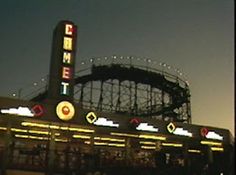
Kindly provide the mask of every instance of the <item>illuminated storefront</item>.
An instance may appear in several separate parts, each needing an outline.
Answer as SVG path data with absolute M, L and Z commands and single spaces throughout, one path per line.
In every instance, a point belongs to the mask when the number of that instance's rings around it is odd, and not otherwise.
M 61 162 L 68 155 L 72 160 L 75 165 L 79 158 L 86 161 L 85 157 L 81 158 L 81 153 L 95 156 L 99 151 L 99 166 L 105 167 L 128 166 L 147 168 L 152 169 L 156 167 L 155 160 L 155 155 L 162 157 L 160 154 L 164 154 L 165 161 L 170 161 L 166 165 L 175 160 L 177 165 L 185 167 L 188 161 L 201 160 L 212 162 L 218 162 L 220 157 L 224 160 L 226 160 L 223 155 L 228 155 L 233 144 L 228 130 L 210 127 L 171 122 L 159 121 L 137 117 L 131 117 L 106 113 L 84 110 L 77 105 L 71 106 L 62 102 L 57 105 L 27 104 L 28 102 L 21 104 L 19 100 L 18 105 L 3 106 L 0 110 L 0 134 L 7 140 L 6 133 L 12 133 L 10 139 L 16 144 L 14 148 L 15 152 L 22 150 L 14 157 L 13 166 L 23 166 L 27 160 L 23 157 L 30 157 L 23 150 L 27 150 L 33 154 L 34 145 L 41 145 L 40 149 L 40 156 L 52 155 L 53 159 L 58 158 Z M 45 164 L 43 169 L 49 166 L 53 167 L 57 166 L 57 169 L 47 169 L 48 172 L 63 172 L 67 168 L 72 170 L 79 166 L 72 165 L 68 167 L 62 162 L 57 165 L 49 158 L 48 164 Z M 32 170 L 44 171 L 36 163 L 32 162 Z M 50 115 L 50 111 L 56 111 L 57 115 L 53 120 Z M 3 102 L 7 100 L 9 104 L 14 100 L 1 98 Z M 113 160 L 110 160 L 113 154 L 120 155 Z M 53 150 L 58 150 L 56 154 L 50 151 L 50 147 Z M 70 154 L 65 152 L 66 149 L 72 149 Z M 84 171 L 82 164 L 78 171 Z M 37 154 L 32 156 L 38 161 Z M 109 164 L 108 161 L 113 161 L 113 165 Z M 63 109 L 66 105 L 69 109 Z M 4 140 L 0 140 L 4 146 Z M 24 143 L 30 143 L 27 147 Z M 227 171 L 223 167 L 221 171 Z M 39 115 L 33 111 L 37 110 Z M 49 145 L 49 150 L 43 149 L 48 147 Z M 17 162 L 17 155 L 20 162 Z M 25 146 L 20 146 L 23 142 Z M 81 111 L 76 113 L 75 110 Z M 88 166 L 85 162 L 84 166 Z M 208 134 L 210 132 L 215 134 Z
M 150 175 L 167 169 L 175 165 L 185 172 L 189 172 L 195 168 L 201 170 L 205 164 L 210 163 L 215 166 L 222 165 L 222 161 L 228 162 L 232 161 L 230 157 L 234 144 L 229 130 L 218 128 L 168 121 L 159 120 L 146 117 L 126 115 L 85 109 L 80 104 L 73 101 L 75 60 L 77 31 L 77 26 L 73 23 L 69 21 L 62 21 L 57 26 L 54 32 L 50 70 L 49 85 L 46 99 L 37 101 L 25 101 L 14 99 L 4 98 L 0 98 L 0 138 L 1 169 L 4 175 L 8 169 L 12 169 L 39 172 L 43 174 L 80 174 L 99 169 L 109 174 L 115 175 L 114 170 L 121 174 L 128 174 L 120 171 L 125 170 L 140 170 L 135 174 L 146 174 L 143 172 L 150 172 Z M 221 166 L 217 172 L 227 172 L 229 165 Z M 197 168 L 196 160 L 201 162 Z

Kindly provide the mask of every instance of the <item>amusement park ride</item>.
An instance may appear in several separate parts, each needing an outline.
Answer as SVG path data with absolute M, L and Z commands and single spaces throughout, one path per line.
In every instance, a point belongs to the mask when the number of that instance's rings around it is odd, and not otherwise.
M 226 129 L 195 125 L 191 121 L 190 91 L 188 83 L 176 75 L 153 68 L 126 63 L 115 63 L 116 56 L 110 57 L 113 61 L 109 64 L 91 59 L 89 66 L 75 73 L 75 60 L 77 37 L 77 26 L 71 21 L 60 21 L 54 30 L 49 78 L 48 83 L 41 92 L 26 100 L 11 98 L 0 97 L 0 142 L 1 174 L 28 174 L 26 172 L 44 174 L 84 174 L 98 170 L 107 174 L 128 174 L 124 171 L 128 168 L 131 175 L 134 169 L 140 174 L 145 172 L 149 174 L 173 174 L 173 172 L 185 174 L 197 173 L 207 165 L 209 165 L 209 170 L 216 174 L 228 175 L 233 172 L 233 161 L 234 143 L 230 132 Z M 174 159 L 179 170 L 174 170 L 173 163 Z M 135 58 L 126 57 L 131 60 Z M 109 59 L 105 56 L 104 60 Z

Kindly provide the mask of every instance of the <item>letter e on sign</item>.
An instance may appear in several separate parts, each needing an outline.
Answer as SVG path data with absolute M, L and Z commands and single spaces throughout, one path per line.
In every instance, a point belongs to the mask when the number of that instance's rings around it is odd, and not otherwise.
M 62 72 L 62 78 L 67 79 L 71 79 L 71 69 L 68 67 L 63 67 Z

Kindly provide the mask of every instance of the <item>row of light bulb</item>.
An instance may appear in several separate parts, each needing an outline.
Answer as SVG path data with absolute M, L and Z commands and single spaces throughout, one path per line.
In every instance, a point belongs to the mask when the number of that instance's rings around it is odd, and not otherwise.
M 161 66 L 170 70 L 171 69 L 173 69 L 176 73 L 177 71 L 178 75 L 183 76 L 183 74 L 179 69 L 173 68 L 174 67 L 165 63 L 160 62 L 159 65 L 160 66 Z M 137 57 L 139 58 L 135 58 L 140 61 L 141 60 L 145 61 L 149 63 L 157 64 L 157 62 L 147 58 L 142 58 L 144 59 Z M 46 82 L 46 78 L 41 78 L 41 80 L 37 82 L 34 82 L 31 86 L 31 87 L 34 86 L 39 86 L 37 85 L 43 82 Z M 100 58 L 90 58 L 89 61 L 91 63 L 95 62 L 96 60 L 100 61 L 102 59 Z M 133 56 L 129 56 L 125 57 L 124 56 L 120 56 L 120 59 L 132 59 L 133 61 L 134 57 Z M 114 55 L 115 56 L 111 56 L 112 59 L 118 59 L 118 56 Z M 83 61 L 79 64 L 84 65 L 87 63 Z M 15 97 L 17 96 L 17 93 L 13 93 L 12 96 Z M 105 60 L 109 59 L 109 57 L 104 57 L 104 61 Z M 188 84 L 186 85 L 189 85 L 189 82 L 188 81 L 184 81 Z

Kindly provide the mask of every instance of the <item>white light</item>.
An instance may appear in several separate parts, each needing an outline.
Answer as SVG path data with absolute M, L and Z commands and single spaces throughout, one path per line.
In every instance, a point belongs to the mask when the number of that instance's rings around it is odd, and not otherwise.
M 223 140 L 223 136 L 221 136 L 213 131 L 209 131 L 206 136 L 206 138 L 210 139 Z
M 11 114 L 15 115 L 26 116 L 33 117 L 34 115 L 28 107 L 19 107 L 17 108 L 2 109 L 1 108 L 1 113 L 6 114 Z
M 94 123 L 95 125 L 104 126 L 117 127 L 118 129 L 119 125 L 120 124 L 116 124 L 112 122 L 114 121 L 109 121 L 105 118 L 98 118 Z
M 184 128 L 176 128 L 173 133 L 173 134 L 178 135 L 186 136 L 191 137 L 192 137 L 192 133 L 188 132 L 189 131 L 182 129 Z
M 141 123 L 138 125 L 139 126 L 135 128 L 138 130 L 147 131 L 158 132 L 158 128 L 153 127 L 155 126 L 148 125 L 148 123 Z

